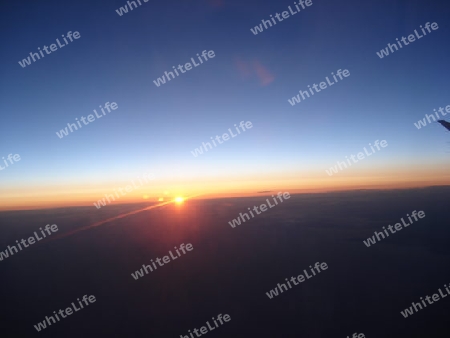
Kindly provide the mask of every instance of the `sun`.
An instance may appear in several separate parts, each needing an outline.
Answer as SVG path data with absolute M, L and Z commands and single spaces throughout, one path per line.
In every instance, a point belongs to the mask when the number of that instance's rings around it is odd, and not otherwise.
M 185 199 L 183 197 L 179 196 L 177 197 L 173 200 L 177 203 L 183 203 Z

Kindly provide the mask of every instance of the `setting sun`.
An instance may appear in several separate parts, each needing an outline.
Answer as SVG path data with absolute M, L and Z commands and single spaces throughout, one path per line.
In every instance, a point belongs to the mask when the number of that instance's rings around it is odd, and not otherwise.
M 177 203 L 181 203 L 184 202 L 184 198 L 182 197 L 177 197 L 173 200 Z

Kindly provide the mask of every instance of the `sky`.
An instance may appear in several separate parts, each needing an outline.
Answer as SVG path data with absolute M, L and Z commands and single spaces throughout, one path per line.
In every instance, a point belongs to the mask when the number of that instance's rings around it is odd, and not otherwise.
M 256 35 L 249 31 L 264 19 L 288 9 L 294 1 L 268 1 L 214 0 L 147 2 L 120 17 L 116 12 L 126 1 L 89 1 L 63 2 L 50 0 L 45 2 L 19 1 L 2 4 L 0 14 L 2 50 L 0 57 L 0 157 L 19 153 L 21 160 L 0 171 L 0 209 L 89 205 L 148 172 L 154 175 L 152 182 L 124 196 L 120 201 L 151 201 L 163 195 L 226 196 L 236 194 L 253 194 L 263 190 L 308 191 L 366 188 L 395 188 L 449 184 L 450 134 L 436 122 L 418 130 L 413 124 L 435 109 L 450 105 L 446 75 L 450 70 L 447 56 L 450 51 L 448 43 L 450 8 L 445 1 L 355 1 L 312 1 L 313 5 Z M 398 38 L 409 35 L 427 22 L 437 22 L 440 28 L 381 60 L 376 54 Z M 330 177 L 324 171 L 351 154 L 356 154 L 376 140 L 387 140 L 388 147 Z M 340 69 L 349 69 L 350 76 L 292 107 L 287 100 Z M 152 82 L 174 66 L 184 64 L 204 50 L 214 50 L 215 57 L 158 87 Z M 89 113 L 106 102 L 116 102 L 119 108 L 61 139 L 55 133 Z M 242 121 L 251 121 L 253 128 L 197 157 L 190 153 L 216 135 L 221 135 Z M 44 46 L 48 46 L 70 31 L 78 31 L 81 37 L 24 68 L 17 63 Z

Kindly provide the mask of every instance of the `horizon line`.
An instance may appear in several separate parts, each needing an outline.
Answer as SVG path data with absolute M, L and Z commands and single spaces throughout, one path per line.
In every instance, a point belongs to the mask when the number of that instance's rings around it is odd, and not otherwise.
M 292 195 L 323 194 L 327 194 L 343 192 L 368 191 L 374 192 L 379 191 L 413 190 L 421 189 L 438 188 L 450 187 L 450 185 L 429 185 L 406 187 L 362 187 L 335 189 L 330 188 L 326 189 L 292 189 L 288 192 Z M 245 198 L 269 196 L 275 193 L 279 190 L 287 190 L 285 189 L 275 189 L 275 190 L 244 193 L 234 192 L 235 193 L 199 194 L 186 197 L 186 199 L 206 200 L 215 199 Z M 83 207 L 84 208 L 91 207 L 93 203 L 81 202 L 83 203 L 60 206 L 56 206 L 52 207 L 44 206 L 21 206 L 6 208 L 0 207 L 0 212 L 23 211 L 52 210 L 56 209 L 77 208 Z M 142 201 L 133 201 L 102 206 L 101 210 L 111 206 L 125 206 L 141 204 L 149 204 L 149 206 L 163 202 L 164 204 L 172 202 L 174 198 L 166 201 L 158 201 L 158 197 L 152 197 L 151 201 L 146 200 Z

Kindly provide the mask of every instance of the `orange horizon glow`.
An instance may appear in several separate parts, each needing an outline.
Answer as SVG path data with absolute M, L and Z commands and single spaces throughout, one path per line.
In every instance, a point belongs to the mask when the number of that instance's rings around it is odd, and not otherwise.
M 406 165 L 394 168 L 376 167 L 355 170 L 349 169 L 332 176 L 327 176 L 325 172 L 309 171 L 295 171 L 279 173 L 245 175 L 231 174 L 227 176 L 220 176 L 198 177 L 191 179 L 169 180 L 163 177 L 154 180 L 106 204 L 100 209 L 115 205 L 135 203 L 159 203 L 173 200 L 178 197 L 183 197 L 207 199 L 259 196 L 270 195 L 281 191 L 293 194 L 310 193 L 321 193 L 362 189 L 398 189 L 419 188 L 450 185 L 450 175 L 447 170 L 448 166 L 443 166 L 436 167 L 431 164 L 424 163 L 420 166 L 412 166 Z M 13 210 L 46 209 L 67 207 L 90 206 L 95 209 L 94 203 L 104 198 L 106 194 L 113 195 L 116 188 L 126 186 L 130 182 L 124 181 L 105 182 L 101 183 L 94 181 L 81 183 L 77 182 L 70 182 L 58 185 L 42 184 L 31 184 L 19 183 L 3 186 L 0 192 L 0 211 Z
M 446 180 L 441 182 L 432 182 L 426 180 L 419 182 L 399 181 L 395 183 L 390 182 L 367 184 L 356 183 L 352 185 L 341 185 L 337 184 L 329 187 L 317 188 L 294 188 L 282 187 L 271 189 L 261 189 L 261 191 L 246 191 L 237 189 L 233 191 L 212 192 L 200 194 L 194 194 L 188 199 L 213 199 L 243 197 L 268 196 L 280 192 L 288 192 L 292 195 L 297 194 L 327 193 L 343 191 L 366 190 L 386 190 L 405 189 L 424 188 L 436 186 L 450 186 L 450 180 Z M 11 201 L 7 203 L 0 198 L 0 211 L 47 209 L 57 208 L 72 207 L 91 206 L 95 208 L 93 203 L 99 200 L 82 198 L 82 197 L 70 199 L 71 198 L 62 198 L 63 195 L 44 198 L 39 200 L 27 198 L 20 199 L 21 203 L 17 200 Z M 156 196 L 149 196 L 145 199 L 137 197 L 124 198 L 103 206 L 101 209 L 116 205 L 124 204 L 147 203 L 160 203 L 166 200 Z M 177 204 L 183 203 L 186 199 L 179 197 L 171 200 Z

